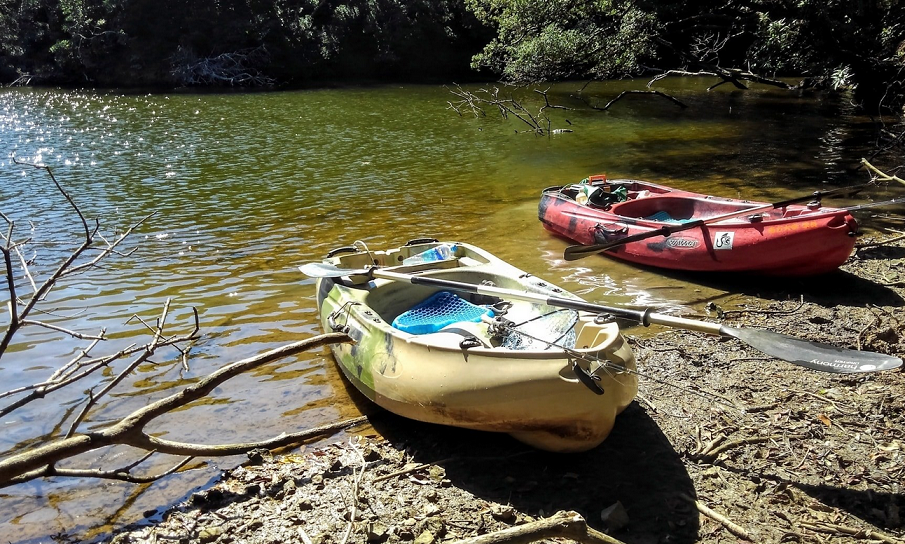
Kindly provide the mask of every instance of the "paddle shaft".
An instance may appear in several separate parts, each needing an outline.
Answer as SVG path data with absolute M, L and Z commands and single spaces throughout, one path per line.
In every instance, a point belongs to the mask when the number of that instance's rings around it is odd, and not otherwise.
M 424 276 L 412 275 L 378 269 L 374 269 L 369 273 L 374 277 L 420 285 L 426 285 L 458 291 L 545 304 L 557 307 L 600 314 L 605 313 L 621 318 L 634 321 L 644 325 L 659 324 L 717 335 L 721 335 L 721 326 L 717 324 L 654 313 L 650 309 L 640 310 L 605 306 L 580 300 L 545 295 L 487 285 L 480 285 Z
M 711 217 L 688 222 L 670 225 L 665 225 L 653 231 L 643 232 L 601 244 L 571 246 L 565 249 L 564 259 L 568 261 L 580 259 L 615 247 L 642 240 L 659 236 L 667 237 L 674 233 L 746 215 L 751 215 L 805 201 L 835 195 L 856 193 L 866 186 L 860 184 L 859 186 L 840 188 L 824 191 L 815 191 L 814 193 L 781 201 L 743 209 Z
M 905 203 L 905 196 L 885 201 L 874 202 L 842 208 L 843 209 L 850 212 L 869 208 L 887 206 L 896 204 Z
M 855 351 L 801 339 L 767 330 L 739 328 L 655 313 L 651 308 L 640 310 L 609 307 L 578 300 L 496 287 L 492 285 L 478 285 L 428 276 L 404 274 L 372 267 L 361 269 L 342 269 L 327 263 L 309 263 L 300 267 L 301 271 L 310 277 L 325 278 L 360 275 L 419 285 L 427 285 L 462 292 L 489 295 L 599 314 L 603 313 L 634 321 L 644 325 L 658 324 L 736 339 L 770 356 L 782 359 L 795 365 L 826 372 L 839 373 L 872 372 L 897 368 L 902 365 L 902 360 L 893 356 L 870 352 Z

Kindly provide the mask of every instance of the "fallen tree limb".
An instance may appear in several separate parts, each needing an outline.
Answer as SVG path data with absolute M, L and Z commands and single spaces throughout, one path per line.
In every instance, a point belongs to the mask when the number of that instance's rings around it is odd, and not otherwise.
M 583 544 L 624 544 L 623 542 L 588 526 L 584 518 L 575 511 L 561 511 L 548 518 L 513 527 L 500 531 L 457 541 L 453 544 L 526 544 L 549 538 L 567 538 Z
M 329 333 L 282 346 L 264 353 L 225 366 L 179 392 L 145 406 L 104 429 L 55 440 L 44 445 L 0 461 L 0 488 L 42 477 L 66 474 L 55 467 L 56 463 L 74 456 L 116 444 L 131 446 L 153 452 L 186 456 L 221 456 L 239 454 L 258 448 L 272 449 L 296 443 L 365 422 L 364 417 L 299 432 L 287 434 L 256 442 L 215 445 L 204 445 L 165 440 L 146 433 L 145 428 L 150 422 L 160 416 L 206 396 L 225 381 L 260 366 L 301 352 L 335 343 L 353 341 L 347 335 L 340 333 Z

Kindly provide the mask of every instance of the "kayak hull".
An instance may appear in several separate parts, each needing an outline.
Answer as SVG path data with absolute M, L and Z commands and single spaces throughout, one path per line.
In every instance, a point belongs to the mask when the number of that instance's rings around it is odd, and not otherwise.
M 804 276 L 826 273 L 835 270 L 849 258 L 854 248 L 858 224 L 846 210 L 812 205 L 790 205 L 776 210 L 765 203 L 719 198 L 675 189 L 637 180 L 605 180 L 600 177 L 591 177 L 591 185 L 600 188 L 627 187 L 628 200 L 598 205 L 591 202 L 579 203 L 569 188 L 549 188 L 542 193 L 537 215 L 547 230 L 583 245 L 601 244 L 679 224 L 759 208 L 760 212 L 701 225 L 666 236 L 660 235 L 614 247 L 601 254 L 640 265 L 696 272 L 747 272 L 767 275 Z
M 579 315 L 574 326 L 576 336 L 573 356 L 558 347 L 546 345 L 546 349 L 515 350 L 492 344 L 486 323 L 463 322 L 428 334 L 409 334 L 390 325 L 398 314 L 437 292 L 436 288 L 381 279 L 347 277 L 318 279 L 317 287 L 320 318 L 325 331 L 345 330 L 355 342 L 331 346 L 335 360 L 346 378 L 371 401 L 398 415 L 421 421 L 485 431 L 503 432 L 537 448 L 557 452 L 585 451 L 599 445 L 612 430 L 617 415 L 632 401 L 637 391 L 634 356 L 615 322 L 597 323 L 594 316 Z M 422 276 L 476 284 L 491 282 L 498 287 L 577 298 L 526 273 L 471 245 L 458 243 L 457 257 L 440 263 L 417 265 L 413 271 Z M 398 252 L 407 256 L 432 245 L 428 243 L 379 253 L 339 255 L 326 261 L 343 269 L 365 266 L 373 259 L 383 266 L 399 264 Z M 517 314 L 532 311 L 530 303 L 513 302 L 505 316 L 518 322 Z M 602 393 L 583 382 L 571 366 L 576 360 L 580 370 L 593 376 Z M 596 361 L 609 361 L 611 368 L 598 368 Z M 388 270 L 407 272 L 410 267 L 392 266 Z M 480 342 L 464 341 L 470 334 Z M 592 361 L 574 357 L 575 352 Z

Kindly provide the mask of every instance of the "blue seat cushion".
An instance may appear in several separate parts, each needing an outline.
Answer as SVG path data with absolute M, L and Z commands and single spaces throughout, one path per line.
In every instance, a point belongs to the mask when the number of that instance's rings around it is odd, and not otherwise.
M 426 334 L 436 332 L 445 327 L 457 322 L 480 322 L 484 316 L 494 316 L 491 309 L 473 304 L 463 299 L 454 293 L 447 291 L 441 291 L 432 295 L 415 306 L 396 317 L 392 322 L 392 326 L 398 329 L 411 334 Z

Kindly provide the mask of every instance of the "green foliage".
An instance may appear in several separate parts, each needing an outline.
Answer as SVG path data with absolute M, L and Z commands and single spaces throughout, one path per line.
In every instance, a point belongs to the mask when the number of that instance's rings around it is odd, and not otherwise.
M 234 64 L 262 77 L 253 80 L 297 83 L 333 79 L 422 79 L 431 76 L 444 81 L 459 80 L 470 74 L 521 82 L 633 76 L 652 68 L 702 70 L 709 66 L 749 68 L 763 75 L 802 75 L 829 87 L 855 89 L 865 104 L 903 95 L 902 68 L 905 63 L 905 12 L 901 0 L 799 0 L 728 0 L 724 2 L 639 0 L 172 0 L 0 0 L 0 80 L 11 81 L 19 73 L 34 73 L 43 82 L 93 82 L 97 85 L 175 85 L 179 77 L 211 59 L 239 58 L 244 50 L 257 52 Z
M 630 3 L 605 1 L 553 2 L 545 0 L 465 0 L 468 6 L 482 22 L 496 29 L 498 35 L 471 61 L 474 68 L 487 68 L 501 74 L 505 79 L 516 82 L 563 79 L 575 77 L 609 77 L 638 70 L 640 64 L 654 52 L 652 28 L 653 18 Z

